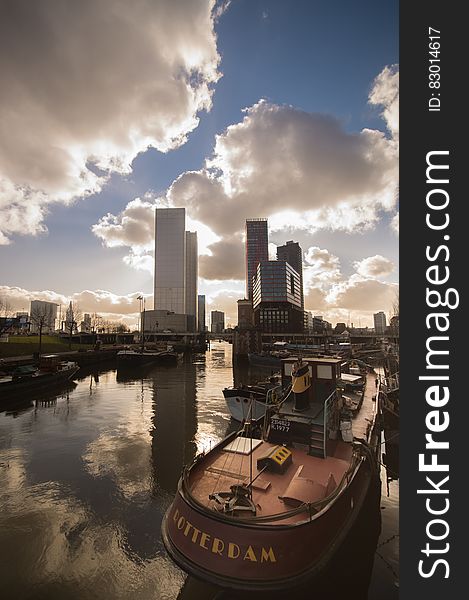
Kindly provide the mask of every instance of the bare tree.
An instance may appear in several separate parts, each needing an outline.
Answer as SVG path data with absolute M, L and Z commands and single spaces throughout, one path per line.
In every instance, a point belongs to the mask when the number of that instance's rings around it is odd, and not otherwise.
M 11 304 L 8 299 L 4 296 L 0 296 L 0 316 L 7 317 L 12 315 L 12 308 Z
M 91 316 L 91 333 L 95 333 L 99 332 L 100 325 L 102 321 L 102 317 L 98 314 L 94 312 Z
M 39 345 L 38 352 L 40 357 L 42 349 L 42 337 L 44 328 L 50 326 L 50 313 L 47 306 L 37 306 L 32 308 L 30 316 L 30 322 L 38 332 L 39 336 Z
M 69 306 L 66 311 L 65 328 L 69 335 L 69 349 L 71 349 L 72 340 L 73 332 L 78 330 L 78 324 L 82 319 L 82 313 L 77 303 L 70 300 Z

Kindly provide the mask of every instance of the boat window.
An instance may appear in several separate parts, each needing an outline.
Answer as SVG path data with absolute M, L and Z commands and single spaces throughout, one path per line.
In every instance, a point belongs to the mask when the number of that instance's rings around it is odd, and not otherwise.
M 317 378 L 320 379 L 324 379 L 331 380 L 332 378 L 332 366 L 326 365 L 317 365 Z

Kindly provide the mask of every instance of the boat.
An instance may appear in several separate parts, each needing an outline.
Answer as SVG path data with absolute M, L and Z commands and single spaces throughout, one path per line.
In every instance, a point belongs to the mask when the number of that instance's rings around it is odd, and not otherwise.
M 71 361 L 65 361 L 61 360 L 60 356 L 55 354 L 49 354 L 40 356 L 38 366 L 32 365 L 25 365 L 16 367 L 10 374 L 0 377 L 0 399 L 12 399 L 22 395 L 44 390 L 64 383 L 72 379 L 79 369 L 78 363 Z
M 282 382 L 291 381 L 291 390 L 280 403 L 268 409 L 259 437 L 252 436 L 253 420 L 247 419 L 240 430 L 229 435 L 209 451 L 199 455 L 183 470 L 175 497 L 163 519 L 162 538 L 168 554 L 187 573 L 217 586 L 239 590 L 274 590 L 291 588 L 305 583 L 324 573 L 352 529 L 370 488 L 378 489 L 380 437 L 379 403 L 373 397 L 375 376 L 367 373 L 367 388 L 362 405 L 355 417 L 344 404 L 340 384 L 340 359 L 326 358 L 282 360 Z
M 178 355 L 176 352 L 166 351 L 156 351 L 145 349 L 125 349 L 127 350 L 122 350 L 117 353 L 117 367 L 118 369 L 139 367 L 153 363 L 168 363 L 175 364 L 178 360 Z
M 268 380 L 259 382 L 254 385 L 248 385 L 244 384 L 237 387 L 228 387 L 223 389 L 223 394 L 228 408 L 230 412 L 231 417 L 237 421 L 244 422 L 248 417 L 257 420 L 264 417 L 269 404 L 279 401 L 283 394 L 283 390 L 278 377 L 272 376 Z
M 248 359 L 250 364 L 254 366 L 259 366 L 274 367 L 278 369 L 281 368 L 282 360 L 290 356 L 289 352 L 285 350 L 278 350 L 280 351 L 273 350 L 273 351 L 258 353 L 248 353 Z
M 139 349 L 131 348 L 127 348 L 118 352 L 116 356 L 118 370 L 140 367 L 153 363 L 162 362 L 175 364 L 178 360 L 178 354 L 171 350 L 151 350 L 145 347 L 145 337 L 144 333 L 145 329 L 145 304 L 143 303 L 142 321 L 141 330 L 141 345 Z

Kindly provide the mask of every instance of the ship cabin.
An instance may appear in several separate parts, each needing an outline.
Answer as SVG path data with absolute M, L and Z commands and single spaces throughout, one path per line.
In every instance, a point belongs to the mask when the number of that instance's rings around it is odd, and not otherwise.
M 39 369 L 43 372 L 49 372 L 53 373 L 58 371 L 61 364 L 61 357 L 57 354 L 45 354 L 40 356 L 39 361 Z
M 309 455 L 326 458 L 332 449 L 331 444 L 339 434 L 342 400 L 339 389 L 341 374 L 341 359 L 325 357 L 316 358 L 290 358 L 282 360 L 282 386 L 288 386 L 291 382 L 291 391 L 280 405 L 270 416 L 266 425 L 268 442 L 297 447 L 304 446 Z

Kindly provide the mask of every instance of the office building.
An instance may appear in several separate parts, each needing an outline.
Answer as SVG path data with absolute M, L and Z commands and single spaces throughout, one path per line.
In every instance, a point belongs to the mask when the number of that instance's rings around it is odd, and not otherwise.
M 247 299 L 241 299 L 237 301 L 238 315 L 238 329 L 247 329 L 253 326 L 253 312 L 252 301 Z
M 198 250 L 197 233 L 186 231 L 185 234 L 185 308 L 184 313 L 188 315 L 188 331 L 193 332 L 197 331 L 197 301 L 198 263 Z
M 83 333 L 91 333 L 92 327 L 92 322 L 91 315 L 87 313 L 85 313 L 82 321 L 80 327 L 80 331 Z
M 222 333 L 225 328 L 225 313 L 221 311 L 215 311 L 211 311 L 211 333 Z
M 156 208 L 155 213 L 155 266 L 154 289 L 154 308 L 158 310 L 166 310 L 181 314 L 185 313 L 185 208 Z
M 379 334 L 384 334 L 385 332 L 387 323 L 386 322 L 386 316 L 384 312 L 380 311 L 380 312 L 376 313 L 373 315 L 374 319 L 374 328 L 376 333 Z
M 165 310 L 157 310 L 146 310 L 144 314 L 141 312 L 141 319 L 143 319 L 145 335 L 160 333 L 184 333 L 188 331 L 190 317 L 188 315 Z
M 269 257 L 268 254 L 268 226 L 267 219 L 246 219 L 245 241 L 246 257 L 246 298 L 252 301 L 252 279 L 256 272 L 257 267 L 260 261 L 267 261 Z
M 198 295 L 198 307 L 197 328 L 199 332 L 206 332 L 206 327 L 205 323 L 206 319 L 206 302 L 205 295 Z
M 154 284 L 154 310 L 165 311 L 180 315 L 188 315 L 187 323 L 188 331 L 195 331 L 197 319 L 197 297 L 198 263 L 197 232 L 185 232 L 185 208 L 156 208 L 155 213 L 155 261 Z
M 45 301 L 35 300 L 31 300 L 30 317 L 31 324 L 30 331 L 33 333 L 37 333 L 42 328 L 42 334 L 54 332 L 56 327 L 57 311 L 58 304 Z
M 288 262 L 299 275 L 300 279 L 301 308 L 304 312 L 303 276 L 302 261 L 302 251 L 300 246 L 297 242 L 291 241 L 287 241 L 285 245 L 277 247 L 277 260 Z
M 304 329 L 304 318 L 301 306 L 300 277 L 296 270 L 286 261 L 268 261 L 258 263 L 256 274 L 253 280 L 253 302 L 254 324 L 263 331 L 273 333 L 301 333 Z

